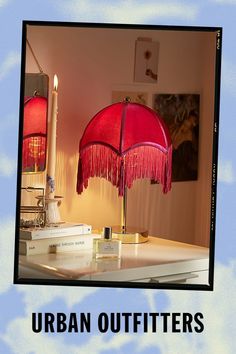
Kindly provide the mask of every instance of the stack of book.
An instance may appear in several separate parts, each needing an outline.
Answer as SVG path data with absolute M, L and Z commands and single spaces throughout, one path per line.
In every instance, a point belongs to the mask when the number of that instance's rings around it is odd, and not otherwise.
M 58 253 L 62 252 L 71 251 L 85 250 L 92 249 L 93 245 L 93 239 L 100 236 L 97 234 L 92 234 L 92 228 L 90 225 L 82 224 L 66 223 L 62 223 L 57 226 L 41 228 L 30 228 L 20 229 L 19 253 L 22 255 L 32 255 L 50 253 Z

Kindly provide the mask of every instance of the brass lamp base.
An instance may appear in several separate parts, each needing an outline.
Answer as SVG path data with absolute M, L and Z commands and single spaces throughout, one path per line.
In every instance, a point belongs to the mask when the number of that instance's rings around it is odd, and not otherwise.
M 127 227 L 124 229 L 120 226 L 113 226 L 112 229 L 112 237 L 117 238 L 123 242 L 121 243 L 128 244 L 136 244 L 143 243 L 148 241 L 148 231 L 146 230 L 137 230 L 136 228 L 132 227 Z

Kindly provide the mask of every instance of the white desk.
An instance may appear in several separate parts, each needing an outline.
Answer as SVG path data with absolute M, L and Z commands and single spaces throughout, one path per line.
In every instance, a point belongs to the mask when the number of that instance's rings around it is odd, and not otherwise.
M 44 279 L 88 280 L 105 281 L 167 283 L 201 284 L 208 285 L 209 253 L 209 249 L 178 242 L 171 241 L 159 238 L 149 237 L 149 242 L 135 245 L 131 244 L 122 244 L 122 256 L 120 260 L 101 260 L 95 261 L 92 257 L 92 251 L 85 251 L 51 254 L 28 256 L 20 256 L 19 267 L 19 278 Z

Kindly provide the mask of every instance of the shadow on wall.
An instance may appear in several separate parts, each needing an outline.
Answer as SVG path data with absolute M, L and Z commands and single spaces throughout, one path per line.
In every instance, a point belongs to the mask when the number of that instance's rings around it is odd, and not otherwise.
M 118 199 L 117 189 L 104 179 L 98 178 L 90 178 L 88 188 L 80 195 L 78 195 L 76 189 L 77 177 L 78 153 L 74 153 L 71 157 L 64 153 L 66 152 L 58 151 L 57 158 L 56 187 L 57 194 L 61 194 L 64 198 L 60 207 L 62 219 L 68 221 L 82 222 L 90 224 L 95 228 L 99 227 L 100 228 L 106 225 L 116 225 L 120 223 L 120 218 L 121 202 L 119 197 Z

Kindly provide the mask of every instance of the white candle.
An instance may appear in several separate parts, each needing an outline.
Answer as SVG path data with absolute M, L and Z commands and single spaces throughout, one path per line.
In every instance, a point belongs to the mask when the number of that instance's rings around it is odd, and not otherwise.
M 54 87 L 52 93 L 52 100 L 51 113 L 50 126 L 48 138 L 48 159 L 47 174 L 46 193 L 46 197 L 50 199 L 54 199 L 55 187 L 55 178 L 56 156 L 56 133 L 57 123 L 58 101 L 58 91 L 57 93 L 58 85 L 58 79 L 56 75 L 54 75 Z

